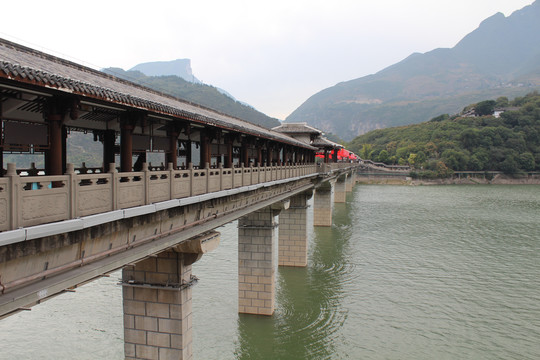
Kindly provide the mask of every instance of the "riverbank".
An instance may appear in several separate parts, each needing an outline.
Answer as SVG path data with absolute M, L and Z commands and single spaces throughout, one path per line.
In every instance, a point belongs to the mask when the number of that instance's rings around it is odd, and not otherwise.
M 399 177 L 393 176 L 367 176 L 357 175 L 356 181 L 360 184 L 369 185 L 410 185 L 414 186 L 423 185 L 486 185 L 490 184 L 497 185 L 540 185 L 540 174 L 517 175 L 513 176 L 502 174 L 497 174 L 491 179 L 489 179 L 484 176 L 475 176 L 459 177 L 455 176 L 451 178 L 441 179 L 413 179 L 410 177 L 403 176 Z

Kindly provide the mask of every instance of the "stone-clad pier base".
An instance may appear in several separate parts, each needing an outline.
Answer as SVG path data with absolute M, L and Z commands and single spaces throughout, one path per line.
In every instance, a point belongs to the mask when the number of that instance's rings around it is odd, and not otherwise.
M 346 202 L 347 182 L 347 176 L 348 175 L 344 174 L 339 177 L 335 183 L 334 188 L 334 202 L 337 203 L 344 203 Z
M 347 174 L 346 187 L 346 191 L 348 192 L 352 192 L 353 189 L 356 182 L 356 176 L 355 171 L 351 171 L 351 172 Z
M 320 187 L 316 188 L 315 192 L 314 201 L 314 226 L 325 226 L 329 227 L 332 223 L 332 216 L 333 190 L 334 185 L 332 180 L 322 184 Z
M 124 268 L 122 276 L 123 282 L 124 325 L 125 359 L 192 359 L 192 310 L 191 265 L 184 265 L 184 254 L 171 251 L 161 252 L 157 257 L 151 257 L 135 264 L 135 266 Z
M 122 272 L 125 358 L 130 359 L 184 360 L 193 358 L 192 341 L 192 286 L 198 281 L 192 274 L 192 264 L 199 259 L 203 254 L 216 248 L 219 243 L 219 233 L 213 231 L 188 240 L 172 248 L 125 267 Z
M 290 198 L 290 205 L 288 209 L 281 212 L 279 219 L 279 229 L 278 264 L 281 266 L 286 266 L 305 267 L 307 264 L 307 252 L 308 248 L 307 233 L 307 202 L 311 197 L 313 192 L 311 190 Z
M 266 315 L 272 315 L 274 311 L 275 291 L 275 276 L 277 261 L 277 253 L 274 239 L 277 226 L 276 216 L 279 214 L 279 210 L 275 210 L 271 207 L 267 207 L 240 218 L 238 227 L 239 285 L 239 313 Z

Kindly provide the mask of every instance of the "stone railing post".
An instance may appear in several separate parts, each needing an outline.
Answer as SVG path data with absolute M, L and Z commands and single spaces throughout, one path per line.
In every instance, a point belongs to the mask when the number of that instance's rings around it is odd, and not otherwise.
M 111 184 L 111 202 L 112 202 L 111 206 L 111 210 L 117 210 L 118 206 L 117 191 L 119 178 L 115 163 L 110 163 L 109 166 L 109 171 L 108 171 Z
M 235 187 L 235 168 L 234 164 L 231 164 L 231 175 L 232 173 L 231 188 L 234 189 Z
M 70 219 L 75 219 L 78 215 L 78 206 L 77 201 L 78 197 L 78 193 L 77 176 L 74 169 L 74 165 L 71 163 L 66 163 L 66 171 L 65 175 L 69 177 L 68 183 L 69 203 L 69 213 Z
M 205 193 L 208 193 L 210 188 L 210 182 L 209 178 L 210 174 L 210 165 L 207 161 L 205 164 L 205 169 L 206 185 L 206 189 Z
M 174 169 L 173 164 L 172 162 L 168 162 L 167 165 L 167 170 L 169 173 L 168 177 L 169 183 L 169 187 L 170 191 L 169 200 L 172 200 L 173 198 L 174 184 Z
M 219 191 L 222 191 L 223 189 L 223 164 L 221 163 L 220 162 L 218 167 L 220 176 L 219 185 Z
M 188 165 L 188 169 L 190 172 L 190 189 L 189 196 L 193 196 L 193 183 L 194 175 L 193 164 L 191 161 Z
M 151 176 L 150 172 L 148 168 L 148 163 L 144 162 L 142 165 L 142 169 L 143 175 L 142 180 L 144 181 L 143 186 L 144 187 L 145 199 L 144 204 L 147 205 L 149 204 L 150 194 L 150 176 Z
M 9 205 L 10 213 L 10 223 L 11 229 L 17 229 L 19 222 L 19 208 L 18 204 L 20 183 L 20 179 L 16 171 L 16 163 L 8 163 L 7 166 L 6 177 L 10 178 L 9 179 L 10 187 L 9 192 L 10 190 L 10 207 Z
M 244 181 L 244 163 L 242 162 L 240 163 L 241 173 L 241 186 L 245 186 Z

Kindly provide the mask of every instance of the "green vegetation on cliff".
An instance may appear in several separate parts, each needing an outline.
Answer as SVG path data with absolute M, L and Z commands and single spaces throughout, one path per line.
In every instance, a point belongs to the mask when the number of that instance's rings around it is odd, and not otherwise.
M 408 164 L 423 172 L 424 176 L 443 177 L 454 171 L 501 171 L 511 174 L 527 171 L 540 171 L 540 96 L 536 91 L 523 97 L 519 97 L 512 101 L 502 97 L 496 100 L 488 100 L 466 107 L 460 115 L 451 116 L 444 114 L 420 124 L 376 130 L 357 137 L 347 146 L 362 158 L 392 164 Z M 493 115 L 495 109 L 504 107 L 508 109 L 497 117 Z

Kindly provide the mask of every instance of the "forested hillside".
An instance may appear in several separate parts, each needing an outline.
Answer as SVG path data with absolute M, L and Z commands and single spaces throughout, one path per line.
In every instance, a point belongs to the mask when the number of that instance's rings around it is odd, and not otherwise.
M 502 97 L 495 100 L 488 100 L 466 107 L 461 114 L 452 116 L 442 115 L 420 124 L 376 130 L 355 138 L 348 146 L 363 158 L 391 164 L 408 164 L 421 171 L 425 171 L 425 176 L 446 176 L 452 171 L 501 171 L 511 174 L 526 171 L 540 171 L 540 95 L 536 91 L 523 97 L 519 97 L 510 102 L 507 98 Z M 498 117 L 494 116 L 496 109 L 507 109 Z

